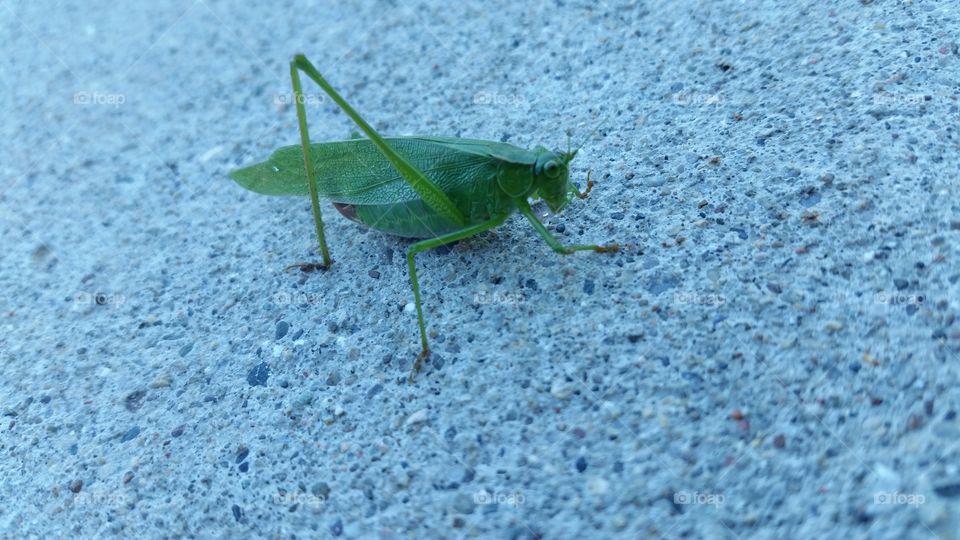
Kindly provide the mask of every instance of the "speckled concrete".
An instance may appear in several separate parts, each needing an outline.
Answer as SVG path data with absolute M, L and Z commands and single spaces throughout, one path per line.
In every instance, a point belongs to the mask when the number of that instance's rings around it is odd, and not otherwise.
M 514 538 L 960 538 L 960 425 L 957 383 L 960 360 L 960 222 L 958 120 L 960 17 L 954 1 L 714 1 L 510 3 L 378 2 L 242 3 L 210 0 L 128 3 L 59 1 L 0 4 L 2 111 L 0 173 L 0 359 L 0 535 L 45 537 Z M 303 51 L 382 133 L 465 136 L 563 148 L 606 120 L 573 163 L 576 179 L 592 168 L 598 187 L 547 223 L 565 243 L 622 242 L 622 254 L 557 257 L 519 217 L 493 233 L 418 258 L 435 355 L 414 385 L 404 381 L 419 344 L 403 253 L 409 242 L 369 232 L 326 211 L 335 266 L 327 273 L 286 272 L 287 265 L 316 258 L 307 200 L 261 197 L 238 188 L 225 173 L 298 141 L 285 62 Z M 315 140 L 344 138 L 354 129 L 312 85 L 306 95 Z

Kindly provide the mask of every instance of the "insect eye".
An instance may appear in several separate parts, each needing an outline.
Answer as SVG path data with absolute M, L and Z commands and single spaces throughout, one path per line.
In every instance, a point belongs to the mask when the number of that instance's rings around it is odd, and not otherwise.
M 549 177 L 555 177 L 559 173 L 560 165 L 555 161 L 550 161 L 544 166 L 544 170 Z

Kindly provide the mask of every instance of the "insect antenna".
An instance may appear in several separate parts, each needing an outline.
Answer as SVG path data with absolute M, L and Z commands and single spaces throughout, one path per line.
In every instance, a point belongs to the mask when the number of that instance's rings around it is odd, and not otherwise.
M 597 133 L 606 121 L 606 116 L 600 120 L 600 121 L 596 126 L 587 136 L 583 138 L 579 145 L 572 151 L 569 150 L 569 143 L 570 139 L 568 134 L 568 150 L 566 156 L 568 162 L 573 159 L 582 146 L 595 134 Z

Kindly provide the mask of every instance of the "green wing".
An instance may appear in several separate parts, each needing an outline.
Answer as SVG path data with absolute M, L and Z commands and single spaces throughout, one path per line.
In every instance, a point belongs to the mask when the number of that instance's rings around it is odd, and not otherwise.
M 311 152 L 317 176 L 319 195 L 337 203 L 363 205 L 387 204 L 418 200 L 416 193 L 368 138 L 311 144 Z M 393 149 L 421 171 L 446 194 L 475 178 L 489 178 L 496 173 L 499 163 L 533 164 L 537 158 L 534 153 L 508 144 L 480 140 L 432 137 L 398 137 L 385 139 Z M 245 188 L 258 193 L 270 195 L 309 195 L 303 163 L 301 146 L 285 146 L 275 151 L 267 161 L 232 171 L 230 177 Z

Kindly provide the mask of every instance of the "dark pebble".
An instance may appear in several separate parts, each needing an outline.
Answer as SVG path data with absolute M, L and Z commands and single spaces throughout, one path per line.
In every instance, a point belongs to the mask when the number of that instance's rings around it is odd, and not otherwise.
M 767 286 L 768 290 L 776 294 L 778 294 L 782 293 L 782 287 L 779 283 L 773 282 L 768 282 L 766 286 Z
M 912 316 L 914 314 L 918 311 L 918 308 L 916 304 L 908 304 L 905 308 L 905 310 L 908 316 Z
M 239 506 L 235 504 L 233 504 L 231 508 L 236 521 L 240 521 L 242 517 L 242 512 Z
M 610 215 L 611 219 L 617 220 L 621 220 L 624 219 L 624 213 L 620 212 L 615 212 Z
M 247 377 L 247 382 L 252 386 L 265 386 L 269 376 L 269 367 L 264 361 L 252 368 Z
M 578 472 L 583 473 L 587 468 L 587 462 L 585 458 L 581 456 L 576 461 L 576 468 Z
M 588 279 L 587 278 L 584 282 L 583 289 L 584 293 L 589 294 L 593 294 L 595 289 L 595 284 L 592 280 Z
M 786 442 L 785 437 L 783 434 L 779 434 L 774 437 L 773 442 L 773 446 L 776 448 L 784 448 Z
M 175 437 L 180 437 L 184 432 L 185 426 L 181 425 L 177 427 L 171 432 L 171 436 Z
M 315 496 L 325 501 L 329 499 L 330 494 L 331 490 L 328 484 L 324 482 L 320 482 L 311 487 L 311 493 Z
M 75 493 L 79 493 L 81 490 L 83 485 L 83 481 L 79 479 L 78 479 L 71 481 L 69 488 L 71 492 Z
M 455 528 L 462 528 L 465 526 L 465 522 L 463 518 L 459 517 L 455 517 L 453 520 L 452 525 Z
M 375 270 L 370 270 L 368 273 L 369 276 L 374 279 L 379 279 L 381 275 L 379 271 Z
M 960 497 L 960 482 L 956 482 L 958 483 L 945 484 L 934 487 L 934 492 L 938 495 L 942 497 L 949 498 L 955 498 Z
M 241 446 L 237 454 L 235 461 L 236 463 L 240 463 L 244 461 L 248 457 L 249 453 L 249 449 L 245 446 Z
M 146 390 L 138 390 L 131 393 L 125 398 L 125 406 L 128 411 L 135 412 L 143 406 L 144 399 L 146 394 Z
M 122 443 L 132 440 L 138 436 L 140 432 L 140 428 L 138 426 L 134 426 L 127 431 L 122 437 L 120 441 Z
M 240 471 L 246 473 L 249 469 L 249 464 L 248 462 L 244 462 L 239 465 L 239 469 Z
M 366 395 L 367 400 L 372 398 L 382 391 L 383 387 L 381 384 L 376 384 L 369 389 Z
M 565 232 L 565 225 L 561 223 L 556 225 L 555 230 L 556 232 L 561 234 Z
M 288 322 L 280 320 L 282 321 L 277 322 L 276 326 L 275 335 L 275 340 L 280 340 L 288 333 L 290 326 Z
M 340 537 L 343 531 L 342 519 L 338 519 L 330 526 L 329 530 L 334 537 Z
M 895 287 L 899 290 L 903 290 L 907 288 L 909 286 L 909 282 L 907 280 L 903 279 L 894 279 L 894 283 Z
M 298 339 L 303 335 L 304 331 L 303 329 L 298 329 L 293 335 L 291 338 L 292 341 L 296 341 Z

